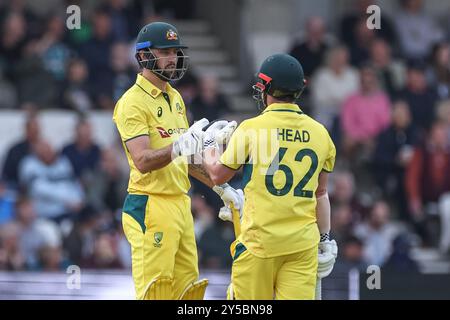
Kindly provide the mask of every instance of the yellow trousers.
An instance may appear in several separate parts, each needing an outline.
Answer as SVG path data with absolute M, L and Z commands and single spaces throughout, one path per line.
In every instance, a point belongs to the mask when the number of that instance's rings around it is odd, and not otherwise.
M 122 222 L 125 235 L 131 246 L 132 254 L 132 273 L 135 286 L 137 299 L 144 299 L 147 288 L 151 281 L 158 278 L 169 278 L 173 280 L 173 285 L 172 289 L 173 295 L 172 299 L 178 299 L 188 284 L 198 279 L 198 258 L 194 232 L 193 219 L 191 212 L 190 198 L 186 195 L 175 196 L 143 195 L 129 194 L 125 200 L 122 217 Z
M 234 258 L 232 269 L 232 285 L 234 293 L 234 298 L 238 300 L 313 300 L 315 297 L 315 290 L 317 273 L 318 253 L 317 247 L 292 254 L 268 258 L 259 258 L 248 251 L 242 243 L 237 242 L 232 245 L 232 251 Z

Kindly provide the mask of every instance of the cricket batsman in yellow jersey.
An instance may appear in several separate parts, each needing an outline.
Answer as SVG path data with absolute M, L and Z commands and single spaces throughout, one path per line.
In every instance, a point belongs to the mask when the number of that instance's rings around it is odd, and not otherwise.
M 208 282 L 206 279 L 198 281 L 198 262 L 190 200 L 187 194 L 190 187 L 188 173 L 211 187 L 212 183 L 200 165 L 190 164 L 187 159 L 203 150 L 203 137 L 206 133 L 201 130 L 210 122 L 206 119 L 202 119 L 189 128 L 184 103 L 180 95 L 168 82 L 181 79 L 187 69 L 187 56 L 183 51 L 186 47 L 181 42 L 177 29 L 172 25 L 161 22 L 154 22 L 143 27 L 137 37 L 136 58 L 142 69 L 142 73 L 138 74 L 136 82 L 118 101 L 115 108 L 113 118 L 120 134 L 130 167 L 130 174 L 128 192 L 123 208 L 122 220 L 124 231 L 132 250 L 132 271 L 137 299 L 203 299 Z M 215 133 L 230 127 L 228 121 L 222 121 L 211 126 L 208 130 L 208 136 L 215 138 Z M 222 198 L 232 202 L 235 190 L 225 185 L 218 188 L 222 190 Z M 231 125 L 230 135 L 236 126 Z
M 333 170 L 335 159 L 335 147 L 327 131 L 322 125 L 303 113 L 295 102 L 305 88 L 304 74 L 300 63 L 289 54 L 277 54 L 267 58 L 262 64 L 254 90 L 254 97 L 263 108 L 259 116 L 243 121 L 233 134 L 226 149 L 220 159 L 216 148 L 204 148 L 204 166 L 214 184 L 226 183 L 242 165 L 245 201 L 241 224 L 241 233 L 232 246 L 233 264 L 229 296 L 235 299 L 315 299 L 316 280 L 328 275 L 332 270 L 337 254 L 337 242 L 329 240 L 330 224 L 330 205 L 327 193 L 327 174 Z

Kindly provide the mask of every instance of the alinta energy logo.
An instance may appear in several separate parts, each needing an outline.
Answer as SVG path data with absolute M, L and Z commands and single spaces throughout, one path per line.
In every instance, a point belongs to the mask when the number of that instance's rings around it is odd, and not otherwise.
M 156 127 L 157 130 L 162 138 L 170 138 L 174 133 L 180 135 L 184 133 L 189 129 L 185 128 L 171 128 L 167 130 L 162 127 Z

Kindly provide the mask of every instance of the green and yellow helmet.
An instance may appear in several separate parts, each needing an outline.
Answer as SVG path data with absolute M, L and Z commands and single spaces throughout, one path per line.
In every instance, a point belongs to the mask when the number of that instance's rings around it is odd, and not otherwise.
M 257 75 L 257 81 L 255 85 L 253 85 L 253 97 L 257 102 L 259 109 L 266 107 L 266 99 L 265 95 L 270 95 L 276 98 L 284 99 L 286 98 L 294 100 L 300 97 L 306 85 L 303 68 L 297 59 L 287 54 L 277 54 L 267 57 L 264 62 L 263 62 Z
M 183 77 L 188 67 L 189 57 L 182 51 L 188 47 L 183 44 L 176 28 L 170 24 L 162 22 L 153 22 L 143 27 L 138 34 L 136 42 L 136 52 L 135 56 L 140 66 L 150 70 L 161 79 L 165 81 L 179 80 Z M 159 59 L 152 51 L 152 49 L 167 49 L 170 48 L 177 48 L 177 67 L 172 70 L 159 69 L 157 66 L 157 60 Z M 143 53 L 144 57 L 143 59 L 139 53 Z

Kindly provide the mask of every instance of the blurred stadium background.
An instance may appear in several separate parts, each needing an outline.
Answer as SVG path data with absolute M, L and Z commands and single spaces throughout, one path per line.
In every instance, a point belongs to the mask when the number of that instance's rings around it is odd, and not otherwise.
M 332 207 L 332 235 L 339 243 L 339 257 L 332 275 L 324 280 L 324 299 L 418 298 L 450 298 L 450 99 L 450 2 L 437 0 L 372 0 L 228 0 L 146 0 L 63 1 L 55 0 L 2 0 L 0 6 L 0 299 L 132 299 L 134 295 L 130 267 L 130 249 L 121 229 L 121 207 L 126 191 L 128 168 L 111 116 L 115 102 L 134 81 L 138 70 L 133 54 L 134 38 L 143 24 L 161 20 L 173 23 L 190 49 L 191 66 L 186 76 L 176 85 L 190 111 L 190 122 L 205 117 L 211 120 L 221 117 L 238 121 L 258 114 L 249 91 L 256 68 L 265 57 L 275 52 L 289 52 L 300 60 L 308 78 L 308 88 L 300 102 L 303 110 L 328 126 L 338 150 L 337 164 L 330 183 Z M 224 299 L 231 263 L 228 246 L 234 238 L 232 226 L 216 218 L 222 202 L 214 193 L 192 180 L 192 211 L 194 215 L 201 273 L 211 279 L 206 298 Z M 73 3 L 81 7 L 81 30 L 68 30 L 66 8 Z M 368 30 L 366 8 L 373 3 L 381 7 L 381 30 Z M 81 267 L 81 290 L 68 290 L 66 269 L 70 264 Z M 381 290 L 367 290 L 368 265 L 381 266 Z M 239 188 L 238 177 L 232 184 Z

